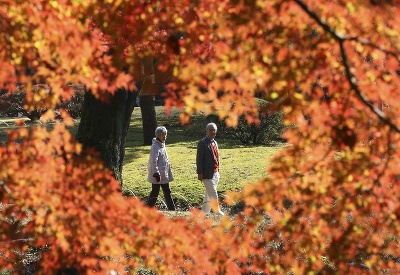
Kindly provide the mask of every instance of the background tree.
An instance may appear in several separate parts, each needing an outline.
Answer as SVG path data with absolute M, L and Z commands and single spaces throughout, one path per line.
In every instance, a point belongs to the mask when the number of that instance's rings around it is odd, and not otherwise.
M 399 81 L 399 1 L 330 1 L 323 5 L 316 0 L 256 1 L 126 1 L 45 2 L 37 0 L 22 3 L 5 0 L 0 7 L 1 22 L 0 86 L 13 90 L 17 81 L 25 84 L 29 107 L 41 101 L 51 110 L 61 98 L 69 98 L 74 92 L 65 85 L 70 82 L 84 84 L 94 98 L 108 103 L 119 97 L 119 89 L 131 90 L 138 62 L 147 56 L 158 56 L 159 71 L 171 70 L 173 78 L 166 93 L 166 107 L 177 106 L 183 108 L 182 122 L 188 122 L 192 112 L 215 113 L 229 125 L 235 125 L 243 113 L 249 122 L 258 122 L 254 92 L 268 90 L 265 97 L 276 110 L 283 110 L 285 123 L 299 126 L 285 136 L 291 144 L 275 157 L 267 178 L 244 188 L 243 192 L 229 197 L 244 201 L 245 207 L 242 213 L 215 226 L 197 219 L 169 221 L 141 205 L 137 200 L 123 200 L 118 192 L 118 183 L 92 151 L 84 151 L 61 123 L 51 133 L 41 127 L 10 132 L 7 147 L 0 147 L 0 162 L 3 216 L 0 234 L 5 245 L 1 247 L 1 266 L 14 267 L 20 262 L 18 251 L 26 251 L 32 246 L 48 251 L 36 267 L 48 272 L 73 266 L 81 271 L 133 269 L 142 264 L 155 269 L 161 274 L 173 271 L 186 273 L 233 274 L 263 271 L 267 273 L 358 273 L 368 269 L 372 274 L 397 269 L 399 225 L 398 181 L 399 103 L 391 99 L 398 95 Z M 50 93 L 35 97 L 30 86 L 34 81 L 47 84 L 52 88 Z M 18 75 L 17 70 L 25 67 L 34 68 L 37 73 L 31 76 Z M 15 217 L 31 221 L 21 231 Z M 66 125 L 71 123 L 67 113 L 60 111 Z M 53 117 L 50 111 L 43 115 L 43 122 Z M 103 54 L 113 47 L 113 55 Z M 185 34 L 179 40 L 175 33 Z
M 151 145 L 155 130 L 157 126 L 156 114 L 155 107 L 155 96 L 158 92 L 156 85 L 156 78 L 154 70 L 154 58 L 150 56 L 143 59 L 143 83 L 141 89 L 139 93 L 139 99 L 142 117 L 143 133 L 143 140 L 145 145 Z

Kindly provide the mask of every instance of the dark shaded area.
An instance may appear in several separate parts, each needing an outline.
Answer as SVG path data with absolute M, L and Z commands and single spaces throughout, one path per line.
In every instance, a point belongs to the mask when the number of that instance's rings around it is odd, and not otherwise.
M 93 147 L 100 152 L 105 163 L 114 173 L 115 177 L 119 180 L 122 186 L 122 168 L 125 151 L 125 141 L 135 103 L 136 93 L 123 89 L 119 89 L 111 99 L 109 103 L 102 102 L 95 98 L 89 91 L 85 95 L 82 115 L 76 137 L 83 144 L 85 148 Z

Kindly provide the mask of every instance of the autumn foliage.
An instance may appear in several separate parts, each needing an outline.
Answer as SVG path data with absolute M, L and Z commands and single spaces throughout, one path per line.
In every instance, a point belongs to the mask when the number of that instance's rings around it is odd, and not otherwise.
M 140 61 L 147 56 L 157 56 L 158 70 L 174 76 L 165 95 L 166 107 L 177 106 L 183 109 L 182 122 L 188 122 L 190 114 L 201 111 L 215 113 L 229 125 L 235 125 L 243 113 L 249 122 L 258 122 L 255 94 L 272 103 L 272 111 L 283 111 L 285 124 L 298 126 L 284 135 L 290 145 L 277 154 L 268 170 L 270 175 L 236 194 L 230 193 L 231 203 L 244 202 L 244 210 L 235 217 L 226 217 L 216 225 L 195 211 L 189 219 L 169 219 L 142 205 L 138 200 L 122 198 L 116 181 L 95 152 L 84 151 L 67 130 L 73 121 L 65 111 L 61 111 L 63 122 L 57 123 L 51 131 L 41 126 L 10 131 L 5 146 L 0 146 L 0 266 L 18 271 L 25 266 L 31 248 L 44 250 L 35 267 L 42 275 L 73 267 L 84 273 L 134 270 L 143 265 L 162 274 L 180 273 L 193 274 L 236 274 L 263 271 L 269 274 L 350 273 L 369 272 L 373 274 L 398 270 L 400 251 L 398 247 L 400 224 L 399 180 L 400 104 L 398 100 L 400 73 L 400 4 L 399 0 L 363 1 L 332 0 L 322 4 L 316 0 L 258 1 L 223 0 L 137 1 L 20 1 L 2 0 L 0 7 L 0 86 L 14 92 L 17 83 L 22 83 L 27 93 L 27 106 L 47 105 L 50 110 L 62 100 L 70 98 L 74 92 L 67 84 L 81 83 L 98 98 L 107 101 L 119 87 L 133 88 L 132 80 L 140 76 Z M 33 92 L 33 83 L 49 84 L 50 92 Z M 55 118 L 50 111 L 43 115 L 43 122 Z M 26 67 L 35 73 L 26 74 Z

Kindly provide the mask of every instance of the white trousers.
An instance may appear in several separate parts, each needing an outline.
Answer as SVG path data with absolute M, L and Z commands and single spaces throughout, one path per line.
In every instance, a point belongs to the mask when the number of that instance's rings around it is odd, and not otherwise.
M 216 200 L 217 202 L 218 203 L 218 197 L 217 188 L 220 177 L 220 176 L 219 172 L 214 172 L 213 177 L 212 179 L 203 179 L 202 181 L 204 185 L 206 190 L 205 193 L 202 206 L 202 211 L 206 213 L 210 213 L 211 209 L 211 203 L 209 203 L 213 200 Z M 218 204 L 218 211 L 217 213 L 221 211 Z

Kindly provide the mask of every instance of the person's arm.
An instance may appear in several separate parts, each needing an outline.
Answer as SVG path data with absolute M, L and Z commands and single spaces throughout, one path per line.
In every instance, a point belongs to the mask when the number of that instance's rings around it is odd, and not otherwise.
M 197 148 L 196 161 L 197 172 L 198 176 L 198 180 L 200 180 L 200 182 L 203 178 L 203 161 L 205 152 L 204 147 L 205 146 L 203 142 L 201 140 L 198 144 Z
M 160 179 L 160 174 L 159 170 L 158 165 L 159 150 L 155 150 L 157 149 L 153 147 L 151 151 L 151 165 L 154 169 L 153 177 L 155 177 L 157 182 L 160 182 L 161 178 Z
M 168 173 L 168 179 L 169 181 L 173 181 L 174 179 L 174 177 L 172 171 L 171 163 L 169 161 L 168 154 L 166 149 L 165 147 L 167 159 Z

